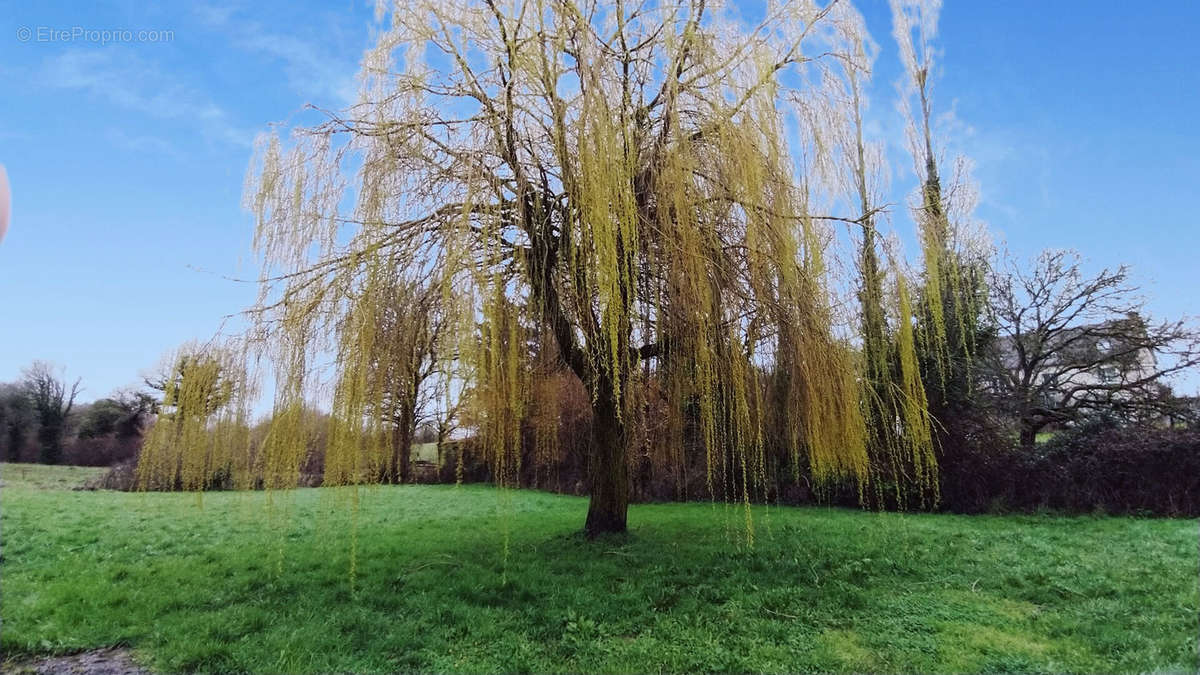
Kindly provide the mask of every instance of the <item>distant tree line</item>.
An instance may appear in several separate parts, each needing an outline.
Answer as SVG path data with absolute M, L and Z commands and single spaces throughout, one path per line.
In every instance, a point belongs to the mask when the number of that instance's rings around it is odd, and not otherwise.
M 969 310 L 949 308 L 947 330 L 970 335 L 970 340 L 952 337 L 942 355 L 932 354 L 922 333 L 933 321 L 926 297 L 917 297 L 914 315 L 921 389 L 929 393 L 939 472 L 940 507 L 956 510 L 1055 505 L 1074 508 L 1100 493 L 1136 512 L 1139 492 L 1097 487 L 1144 470 L 1154 476 L 1157 504 L 1191 504 L 1164 465 L 1190 466 L 1200 451 L 1194 432 L 1200 419 L 1198 399 L 1173 393 L 1167 378 L 1200 364 L 1200 333 L 1185 320 L 1152 322 L 1126 267 L 1086 274 L 1078 252 L 1049 250 L 1032 260 L 961 258 L 959 283 L 977 283 Z M 340 425 L 332 413 L 305 402 L 252 421 L 239 401 L 247 382 L 236 355 L 188 344 L 142 380 L 146 388 L 121 390 L 87 404 L 78 401 L 82 381 L 45 362 L 33 362 L 18 381 L 0 384 L 0 457 L 6 460 L 122 467 L 109 487 L 134 488 L 134 463 L 148 438 L 169 478 L 142 486 L 155 489 L 259 488 L 271 484 L 319 485 L 326 480 L 328 448 Z M 374 471 L 383 482 L 495 481 L 472 390 L 459 387 L 436 364 L 443 324 L 433 289 L 408 288 L 396 291 L 411 299 L 377 315 L 379 343 L 372 357 L 374 385 L 387 393 L 377 412 L 383 421 L 363 443 L 381 448 Z M 587 448 L 594 424 L 588 392 L 535 333 L 524 342 L 532 386 L 522 391 L 518 454 L 510 477 L 514 484 L 584 495 L 588 490 Z M 632 500 L 737 498 L 725 480 L 710 486 L 707 465 L 693 446 L 698 428 L 685 429 L 683 448 L 661 443 L 665 400 L 652 386 L 642 394 L 646 406 L 628 421 L 632 438 L 628 473 Z M 903 388 L 899 359 L 904 324 L 864 322 L 857 348 L 863 358 L 877 359 L 863 403 L 865 414 L 893 418 L 903 413 L 885 397 Z M 798 480 L 775 477 L 756 498 L 789 503 L 824 501 L 851 504 L 862 498 L 852 483 L 818 493 L 804 464 L 793 468 Z M 886 433 L 871 438 L 872 470 L 891 461 Z M 884 488 L 865 496 L 875 507 L 932 507 L 937 503 L 904 505 Z M 297 468 L 293 477 L 271 476 L 271 456 L 293 454 Z M 767 445 L 767 461 L 783 466 L 791 459 L 784 448 Z M 280 435 L 280 415 L 291 415 L 284 428 L 299 427 L 295 436 Z M 866 318 L 875 291 L 867 287 L 860 296 Z M 769 384 L 773 373 L 760 367 L 749 377 Z M 194 484 L 183 480 L 188 466 L 202 467 Z M 1071 476 L 1072 483 L 1055 488 L 1055 476 Z M 767 401 L 779 416 L 787 414 L 780 401 Z
M 157 408 L 156 398 L 145 392 L 124 389 L 90 403 L 79 403 L 82 379 L 69 380 L 61 370 L 44 361 L 36 361 L 23 371 L 21 380 L 0 384 L 0 455 L 5 461 L 107 466 L 135 457 L 146 429 L 152 421 Z

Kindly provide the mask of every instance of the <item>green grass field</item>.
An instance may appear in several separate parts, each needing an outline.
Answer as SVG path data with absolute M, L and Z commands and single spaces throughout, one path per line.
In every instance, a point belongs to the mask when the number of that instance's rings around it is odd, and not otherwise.
M 63 466 L 51 466 L 35 464 L 23 464 L 1 463 L 0 468 L 0 487 L 13 488 L 70 489 L 84 484 L 87 480 L 98 477 L 105 473 L 106 469 L 93 467 Z
M 414 443 L 412 446 L 412 459 L 415 461 L 423 461 L 433 463 L 437 462 L 437 449 L 438 445 L 435 441 L 428 443 Z
M 69 491 L 66 473 L 0 466 L 3 540 L 0 607 L 6 656 L 66 652 L 111 645 L 128 645 L 144 665 L 167 671 L 685 671 L 980 671 L 1195 672 L 1197 668 L 1197 525 L 1196 521 L 1094 518 L 903 515 L 811 508 L 755 509 L 755 548 L 747 550 L 741 510 L 717 504 L 642 505 L 630 509 L 630 536 L 591 542 L 578 537 L 587 500 L 535 492 L 499 492 L 484 487 L 416 486 L 365 489 L 358 507 L 357 562 L 352 584 L 350 569 L 354 506 L 347 490 L 309 489 L 274 495 L 231 493 L 192 495 Z

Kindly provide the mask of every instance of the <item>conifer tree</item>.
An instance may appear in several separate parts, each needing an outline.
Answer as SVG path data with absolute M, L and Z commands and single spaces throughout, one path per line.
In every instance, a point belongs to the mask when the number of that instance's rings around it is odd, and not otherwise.
M 957 194 L 960 203 L 968 203 L 970 188 L 965 177 L 965 160 L 960 159 L 952 185 L 945 187 L 934 136 L 931 91 L 935 62 L 932 40 L 936 37 L 940 0 L 892 0 L 894 33 L 905 69 L 905 80 L 901 82 L 902 108 L 909 120 L 909 143 L 920 185 L 918 206 L 914 209 L 922 252 L 922 273 L 917 314 L 922 376 L 941 445 L 961 440 L 961 423 L 971 414 L 975 392 L 972 363 L 984 337 L 981 322 L 985 306 L 986 255 L 966 223 L 953 220 L 953 196 Z

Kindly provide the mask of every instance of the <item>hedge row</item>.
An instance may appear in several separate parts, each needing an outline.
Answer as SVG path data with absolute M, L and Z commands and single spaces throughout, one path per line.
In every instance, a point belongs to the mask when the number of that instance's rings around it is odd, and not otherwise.
M 1106 423 L 1096 423 L 1062 433 L 1031 451 L 1014 448 L 965 448 L 942 460 L 942 509 L 965 513 L 1051 510 L 1075 513 L 1098 512 L 1117 514 L 1171 516 L 1200 516 L 1200 430 L 1121 427 Z

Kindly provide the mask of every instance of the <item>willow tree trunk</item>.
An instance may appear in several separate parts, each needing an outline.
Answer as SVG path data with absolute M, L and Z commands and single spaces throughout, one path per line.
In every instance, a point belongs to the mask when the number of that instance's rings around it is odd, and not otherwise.
M 559 263 L 558 242 L 552 235 L 550 214 L 546 212 L 540 220 L 533 219 L 534 210 L 527 205 L 524 210 L 527 234 L 531 237 L 530 273 L 533 295 L 543 314 L 543 318 L 553 334 L 560 353 L 567 365 L 586 387 L 594 384 L 592 410 L 592 445 L 589 460 L 590 503 L 584 530 L 588 537 L 609 533 L 625 533 L 629 493 L 628 464 L 624 423 L 621 413 L 624 394 L 619 391 L 617 383 L 629 383 L 628 367 L 619 368 L 620 378 L 614 380 L 611 374 L 591 361 L 587 350 L 578 344 L 574 324 L 563 309 L 556 283 L 556 267 Z M 619 333 L 624 335 L 615 351 L 622 354 L 627 350 L 630 328 L 627 323 Z M 619 258 L 623 259 L 623 245 L 618 241 Z M 543 204 L 557 204 L 557 199 L 546 199 Z M 607 354 L 610 350 L 602 348 L 596 353 Z M 521 202 L 528 205 L 534 200 L 530 198 Z
M 390 466 L 388 468 L 388 478 L 391 482 L 402 483 L 408 483 L 411 479 L 411 459 L 413 414 L 404 408 L 396 418 L 392 431 L 392 442 Z
M 591 487 L 589 508 L 584 531 L 589 538 L 608 533 L 620 533 L 626 531 L 627 512 L 629 497 L 628 457 L 625 445 L 626 437 L 624 423 L 618 412 L 618 406 L 612 389 L 606 387 L 607 391 L 596 397 L 593 407 L 592 440 L 591 459 L 589 466 Z

